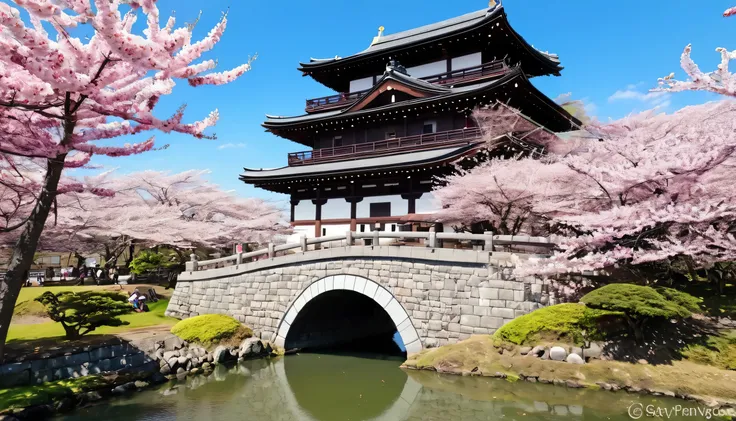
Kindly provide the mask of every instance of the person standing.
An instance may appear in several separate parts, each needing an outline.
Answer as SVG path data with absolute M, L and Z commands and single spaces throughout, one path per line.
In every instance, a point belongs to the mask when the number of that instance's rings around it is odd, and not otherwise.
M 55 275 L 55 272 L 53 268 L 51 267 L 47 267 L 45 275 L 45 281 L 47 282 L 52 282 Z
M 112 278 L 114 283 L 117 284 L 118 284 L 119 278 L 119 273 L 118 268 L 117 266 L 113 266 L 112 271 Z

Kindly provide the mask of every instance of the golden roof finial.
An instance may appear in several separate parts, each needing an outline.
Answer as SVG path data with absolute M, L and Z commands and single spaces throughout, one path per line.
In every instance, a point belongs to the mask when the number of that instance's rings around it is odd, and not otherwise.
M 383 33 L 385 29 L 384 26 L 380 26 L 378 29 L 378 35 L 376 36 L 380 37 L 383 36 Z
M 496 0 L 490 0 L 489 3 L 489 8 L 494 8 L 497 4 Z

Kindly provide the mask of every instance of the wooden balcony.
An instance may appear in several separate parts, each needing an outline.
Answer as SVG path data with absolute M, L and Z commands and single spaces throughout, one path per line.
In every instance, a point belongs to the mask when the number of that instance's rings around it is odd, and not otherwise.
M 434 84 L 443 85 L 451 85 L 473 81 L 505 74 L 509 69 L 505 62 L 501 61 L 494 61 L 477 66 L 419 78 L 420 79 Z M 368 90 L 359 91 L 348 93 L 344 93 L 318 98 L 306 100 L 306 112 L 314 112 L 343 107 L 348 105 L 362 98 L 370 89 Z
M 481 130 L 476 127 L 462 129 L 390 139 L 368 143 L 360 143 L 351 145 L 307 151 L 288 153 L 288 166 L 294 166 L 306 165 L 326 162 L 359 159 L 402 152 L 429 149 L 457 144 L 465 144 L 480 139 L 482 135 Z

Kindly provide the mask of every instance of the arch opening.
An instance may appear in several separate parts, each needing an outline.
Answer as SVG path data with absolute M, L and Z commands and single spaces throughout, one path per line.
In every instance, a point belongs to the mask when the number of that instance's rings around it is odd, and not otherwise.
M 403 355 L 406 350 L 394 339 L 398 332 L 397 327 L 388 312 L 370 297 L 352 290 L 339 289 L 325 292 L 314 297 L 299 311 L 290 327 L 284 344 L 287 350 L 298 349 L 304 352 L 315 351 L 331 351 L 394 355 Z

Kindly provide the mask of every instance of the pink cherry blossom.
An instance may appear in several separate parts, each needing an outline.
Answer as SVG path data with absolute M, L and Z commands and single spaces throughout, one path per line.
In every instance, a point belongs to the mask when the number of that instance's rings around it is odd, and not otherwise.
M 550 235 L 558 246 L 551 258 L 522 260 L 516 270 L 517 274 L 551 275 L 602 270 L 687 256 L 702 264 L 736 259 L 736 203 L 733 199 L 733 170 L 736 166 L 736 104 L 730 100 L 689 107 L 668 115 L 649 111 L 606 124 L 592 123 L 580 131 L 548 143 L 545 156 L 526 156 L 492 160 L 461 174 L 447 179 L 447 185 L 434 192 L 444 208 L 436 215 L 440 221 L 459 227 L 481 222 L 487 222 L 486 227 L 502 234 Z

